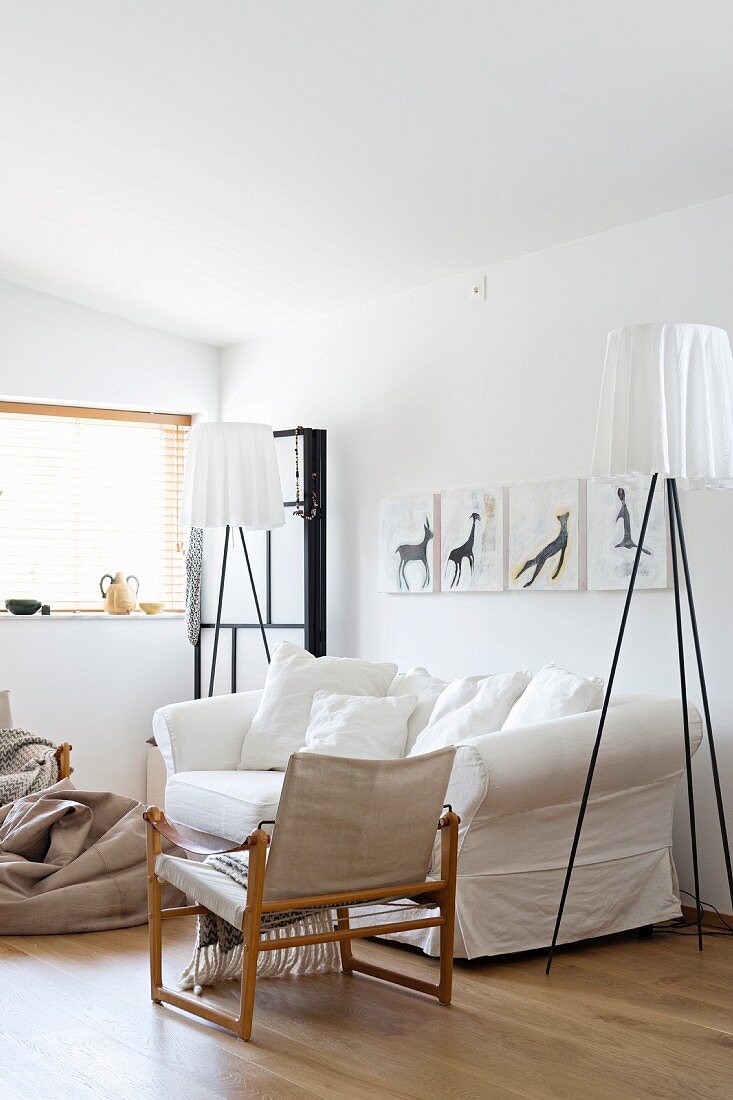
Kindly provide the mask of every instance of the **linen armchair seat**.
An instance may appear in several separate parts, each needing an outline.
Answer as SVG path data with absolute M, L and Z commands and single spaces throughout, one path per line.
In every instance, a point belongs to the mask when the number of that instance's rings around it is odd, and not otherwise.
M 197 862 L 163 853 L 157 856 L 155 863 L 155 872 L 159 880 L 166 882 L 175 887 L 184 895 L 195 898 L 196 902 L 237 928 L 241 929 L 246 905 L 246 891 L 231 878 L 202 862 Z

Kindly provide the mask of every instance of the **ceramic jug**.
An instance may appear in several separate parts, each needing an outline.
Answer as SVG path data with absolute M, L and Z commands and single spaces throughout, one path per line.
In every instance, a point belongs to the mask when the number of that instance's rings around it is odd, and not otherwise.
M 134 610 L 139 589 L 139 579 L 134 575 L 124 576 L 123 572 L 117 572 L 113 578 L 111 574 L 104 574 L 100 581 L 100 588 L 104 601 L 104 608 L 107 613 L 114 615 L 128 614 Z M 134 581 L 136 586 L 134 594 L 129 582 Z M 110 582 L 105 589 L 104 582 L 107 578 Z

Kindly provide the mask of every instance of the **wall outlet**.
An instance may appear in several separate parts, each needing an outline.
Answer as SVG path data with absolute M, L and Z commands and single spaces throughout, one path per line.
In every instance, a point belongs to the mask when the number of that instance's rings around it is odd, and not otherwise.
M 470 295 L 473 300 L 486 300 L 486 276 L 482 275 L 472 282 L 470 288 Z

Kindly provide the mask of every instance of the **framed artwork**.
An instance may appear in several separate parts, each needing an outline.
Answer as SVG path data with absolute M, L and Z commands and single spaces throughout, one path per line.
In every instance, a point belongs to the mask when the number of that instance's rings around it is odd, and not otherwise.
M 649 479 L 642 483 L 631 486 L 618 482 L 588 481 L 587 528 L 587 558 L 588 588 L 594 590 L 624 590 L 628 588 L 648 493 Z M 664 481 L 654 495 L 636 581 L 636 588 L 665 588 L 668 584 L 668 545 L 664 485 Z
M 584 529 L 580 514 L 584 504 L 584 483 L 572 479 L 559 481 L 512 485 L 509 490 L 509 589 L 519 591 L 570 591 L 584 587 L 584 578 L 581 574 L 581 558 L 579 542 Z
M 449 491 L 441 495 L 441 588 L 452 592 L 501 591 L 504 586 L 504 539 L 503 490 L 499 488 Z
M 435 533 L 439 512 L 438 498 L 433 494 L 385 498 L 380 504 L 379 541 L 379 591 L 389 593 L 407 593 L 432 592 L 440 586 L 436 576 L 438 538 Z

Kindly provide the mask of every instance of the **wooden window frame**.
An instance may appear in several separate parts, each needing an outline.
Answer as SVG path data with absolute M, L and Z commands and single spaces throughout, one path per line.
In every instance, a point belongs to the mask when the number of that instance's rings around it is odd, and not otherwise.
M 55 417 L 142 422 L 178 426 L 191 426 L 192 419 L 191 415 L 163 413 L 85 406 L 73 406 L 0 400 L 0 413 L 14 413 L 20 415 L 41 415 Z

